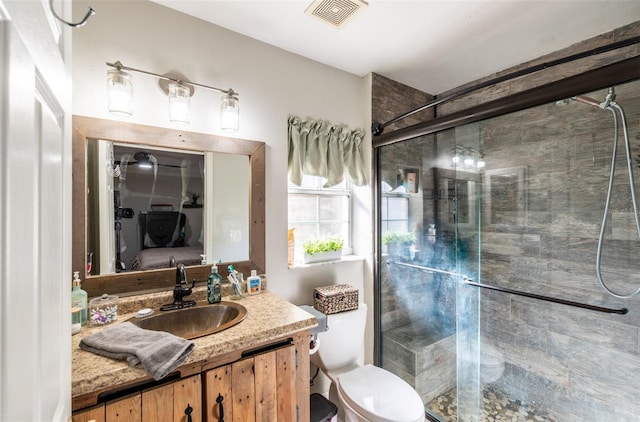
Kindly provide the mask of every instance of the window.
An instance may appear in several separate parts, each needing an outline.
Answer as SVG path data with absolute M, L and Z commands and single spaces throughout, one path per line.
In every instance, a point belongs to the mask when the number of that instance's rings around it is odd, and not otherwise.
M 382 195 L 381 204 L 381 230 L 383 233 L 388 231 L 403 232 L 409 232 L 409 197 L 405 194 L 398 194 L 386 193 Z
M 328 236 L 341 238 L 344 242 L 344 254 L 351 253 L 351 193 L 349 183 L 344 181 L 330 188 L 322 188 L 326 180 L 321 177 L 304 175 L 301 187 L 289 182 L 288 195 L 288 218 L 289 228 L 295 228 L 295 258 L 294 263 L 302 262 L 303 253 L 302 246 L 306 240 L 321 239 Z

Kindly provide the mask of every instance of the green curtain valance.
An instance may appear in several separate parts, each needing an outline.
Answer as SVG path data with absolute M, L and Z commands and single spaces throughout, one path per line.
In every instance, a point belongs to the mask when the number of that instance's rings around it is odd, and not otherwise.
M 303 175 L 321 176 L 328 180 L 323 187 L 331 187 L 343 181 L 345 176 L 349 182 L 359 186 L 366 185 L 368 181 L 368 172 L 365 166 L 365 158 L 363 146 L 364 131 L 359 129 L 355 130 L 335 125 L 325 121 L 303 120 L 291 115 L 288 120 L 288 171 L 289 179 L 296 185 L 301 186 Z

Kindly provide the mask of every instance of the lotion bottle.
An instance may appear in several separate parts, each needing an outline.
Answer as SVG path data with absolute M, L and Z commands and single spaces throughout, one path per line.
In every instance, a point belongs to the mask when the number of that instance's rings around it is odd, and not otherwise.
M 221 294 L 221 285 L 222 279 L 218 272 L 217 265 L 214 263 L 211 268 L 211 273 L 207 280 L 207 297 L 208 303 L 212 304 L 221 302 L 222 295 Z
M 255 270 L 251 270 L 251 275 L 247 280 L 248 295 L 252 295 L 259 294 L 261 291 L 261 280 L 259 276 L 257 276 L 257 271 Z
M 87 306 L 88 296 L 87 292 L 81 289 L 81 281 L 79 277 L 79 271 L 75 271 L 73 274 L 72 289 L 72 307 L 76 307 L 81 308 L 80 315 L 80 321 L 82 326 L 86 325 L 87 321 Z

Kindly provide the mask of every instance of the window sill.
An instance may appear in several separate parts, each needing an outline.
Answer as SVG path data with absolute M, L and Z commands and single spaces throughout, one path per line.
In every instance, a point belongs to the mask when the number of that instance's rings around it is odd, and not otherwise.
M 345 262 L 364 261 L 365 259 L 364 257 L 356 255 L 343 255 L 340 260 L 326 261 L 314 263 L 307 264 L 303 263 L 293 263 L 295 264 L 287 267 L 290 269 L 298 269 L 311 268 L 320 266 L 333 265 L 339 264 Z

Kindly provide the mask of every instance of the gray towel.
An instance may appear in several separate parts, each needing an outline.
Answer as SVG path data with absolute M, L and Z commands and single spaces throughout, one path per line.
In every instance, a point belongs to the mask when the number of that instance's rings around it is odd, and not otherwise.
M 131 366 L 135 366 L 141 363 L 148 374 L 156 380 L 160 380 L 182 364 L 194 347 L 194 343 L 166 332 L 148 330 L 140 328 L 129 322 L 125 322 L 104 329 L 97 333 L 82 339 L 79 347 L 84 350 L 115 359 L 128 361 Z

